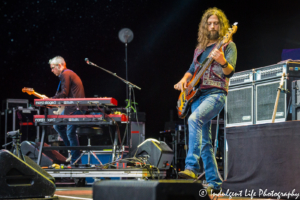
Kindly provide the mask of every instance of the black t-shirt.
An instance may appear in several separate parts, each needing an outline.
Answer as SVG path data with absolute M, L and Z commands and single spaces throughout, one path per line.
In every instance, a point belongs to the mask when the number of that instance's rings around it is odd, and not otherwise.
M 51 98 L 85 98 L 85 94 L 83 85 L 81 80 L 78 75 L 71 70 L 67 69 L 65 69 L 59 76 L 59 78 L 61 82 L 61 91 L 59 92 L 53 97 Z M 68 115 L 77 110 L 77 107 L 75 106 L 67 106 L 66 105 L 64 114 Z M 82 106 L 78 108 L 81 110 L 85 110 L 87 108 Z

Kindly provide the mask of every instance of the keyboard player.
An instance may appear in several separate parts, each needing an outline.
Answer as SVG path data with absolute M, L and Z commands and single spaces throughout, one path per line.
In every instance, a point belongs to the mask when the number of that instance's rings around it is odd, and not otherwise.
M 84 88 L 81 80 L 79 76 L 74 72 L 66 67 L 66 63 L 63 57 L 57 56 L 49 60 L 51 71 L 53 73 L 60 79 L 60 82 L 56 94 L 51 98 L 84 98 L 85 96 Z M 63 140 L 66 146 L 79 146 L 79 142 L 76 135 L 76 131 L 77 125 L 54 125 L 54 128 L 58 133 Z M 64 110 L 60 115 L 76 115 L 85 114 L 87 107 L 81 106 L 82 107 L 72 106 L 66 106 Z M 71 150 L 71 156 L 65 161 L 74 163 L 80 155 L 80 150 Z M 78 164 L 82 163 L 79 160 Z

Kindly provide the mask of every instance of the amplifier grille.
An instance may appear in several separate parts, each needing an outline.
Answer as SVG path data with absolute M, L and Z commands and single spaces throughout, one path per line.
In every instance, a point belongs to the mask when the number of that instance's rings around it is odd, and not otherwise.
M 252 124 L 253 120 L 253 114 L 252 110 L 253 110 L 252 104 L 253 105 L 252 101 L 253 91 L 253 87 L 249 87 L 245 88 L 231 89 L 228 91 L 227 102 L 226 100 L 227 122 L 226 120 L 227 126 L 228 126 L 236 124 Z
M 261 121 L 272 120 L 272 118 L 275 102 L 277 95 L 277 90 L 279 86 L 279 81 L 275 81 L 277 82 L 268 83 L 264 83 L 259 85 L 256 85 L 256 122 L 258 123 Z M 281 92 L 279 100 L 275 119 L 285 119 L 285 115 L 286 109 L 285 110 L 286 100 L 286 94 Z M 285 80 L 283 87 L 284 89 L 286 84 L 286 82 Z

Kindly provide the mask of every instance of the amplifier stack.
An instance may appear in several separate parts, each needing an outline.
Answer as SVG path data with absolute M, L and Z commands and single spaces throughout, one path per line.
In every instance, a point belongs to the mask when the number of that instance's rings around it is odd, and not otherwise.
M 279 99 L 275 122 L 285 121 L 292 119 L 292 116 L 288 110 L 288 106 L 292 110 L 291 94 L 293 89 L 292 82 L 300 79 L 300 62 L 292 61 L 287 61 L 281 63 L 236 73 L 231 77 L 229 87 L 228 95 L 225 108 L 226 127 L 246 125 L 268 123 L 272 122 L 272 116 L 276 98 L 281 76 L 285 72 L 286 76 L 284 80 L 283 90 L 288 92 L 282 92 Z

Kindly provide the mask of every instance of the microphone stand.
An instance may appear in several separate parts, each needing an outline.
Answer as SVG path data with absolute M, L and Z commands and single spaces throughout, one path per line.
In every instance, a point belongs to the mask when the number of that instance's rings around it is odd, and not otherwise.
M 85 59 L 85 60 L 88 65 L 91 65 L 96 67 L 116 77 L 125 83 L 129 88 L 129 92 L 128 105 L 129 105 L 127 109 L 127 115 L 129 120 L 128 120 L 126 127 L 127 138 L 130 137 L 130 133 L 129 135 L 130 130 L 130 126 L 128 124 L 131 124 L 131 102 L 132 104 L 131 97 L 131 90 L 135 88 L 141 90 L 141 88 L 137 86 L 126 80 L 125 80 L 117 75 L 117 74 L 103 68 L 91 62 L 90 62 L 88 58 Z M 121 145 L 122 147 L 122 144 Z M 130 147 L 130 144 L 129 145 Z

